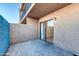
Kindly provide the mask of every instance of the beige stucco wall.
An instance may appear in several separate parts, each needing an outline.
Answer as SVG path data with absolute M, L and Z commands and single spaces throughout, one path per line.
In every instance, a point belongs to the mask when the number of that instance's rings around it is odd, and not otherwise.
M 79 55 L 79 4 L 72 4 L 70 5 L 65 7 L 57 11 L 45 16 L 45 17 L 40 18 L 39 22 L 46 21 L 44 20 L 53 19 L 51 18 L 56 17 L 56 21 L 54 23 L 54 44 L 60 47 L 70 51 L 78 55 Z
M 38 25 L 38 20 L 30 18 L 27 18 L 27 24 L 10 24 L 10 35 L 11 43 L 13 43 L 25 41 L 31 39 L 37 39 L 38 37 L 38 27 L 37 29 Z

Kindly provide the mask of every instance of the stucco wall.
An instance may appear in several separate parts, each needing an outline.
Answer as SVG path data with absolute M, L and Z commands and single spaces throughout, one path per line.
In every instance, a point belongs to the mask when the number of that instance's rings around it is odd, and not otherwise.
M 0 14 L 0 56 L 5 54 L 5 53 L 9 47 L 10 42 L 9 39 L 10 41 L 9 35 L 10 37 L 9 32 L 9 24 Z
M 72 4 L 70 5 L 65 7 L 57 11 L 45 16 L 45 17 L 40 18 L 39 22 L 46 21 L 44 20 L 53 19 L 51 18 L 56 17 L 56 21 L 54 23 L 54 44 L 60 47 L 70 51 L 78 55 L 79 55 L 79 4 Z
M 22 42 L 22 41 L 26 41 L 30 39 L 37 39 L 38 37 L 38 27 L 37 29 L 38 24 L 38 20 L 30 18 L 27 18 L 27 24 L 10 24 L 10 35 L 11 43 Z

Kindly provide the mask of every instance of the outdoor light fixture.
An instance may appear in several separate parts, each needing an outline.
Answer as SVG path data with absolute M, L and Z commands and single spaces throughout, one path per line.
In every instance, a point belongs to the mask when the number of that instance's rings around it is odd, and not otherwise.
M 55 24 L 56 21 L 56 18 L 54 16 L 53 20 Z
M 56 21 L 56 18 L 54 16 L 53 20 Z

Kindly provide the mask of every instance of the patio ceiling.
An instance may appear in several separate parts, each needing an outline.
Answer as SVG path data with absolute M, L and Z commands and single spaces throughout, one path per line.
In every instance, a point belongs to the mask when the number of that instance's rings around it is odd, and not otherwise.
M 70 4 L 71 3 L 36 3 L 32 9 L 30 11 L 27 16 L 30 17 L 35 18 L 39 18 L 44 16 L 50 13 L 62 8 Z

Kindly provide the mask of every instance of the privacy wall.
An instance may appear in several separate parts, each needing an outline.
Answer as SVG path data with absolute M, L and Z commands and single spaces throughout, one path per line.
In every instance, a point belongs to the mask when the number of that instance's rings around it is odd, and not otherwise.
M 10 26 L 10 34 L 11 44 L 14 43 L 25 41 L 27 41 L 31 39 L 38 39 L 38 26 L 37 28 L 38 24 L 38 20 L 30 18 L 26 18 L 27 22 L 27 24 L 15 24 L 11 23 Z
M 7 50 L 9 46 L 9 42 L 10 44 L 9 39 L 10 41 L 9 36 L 9 24 L 0 14 L 0 56 L 5 54 L 5 53 Z

